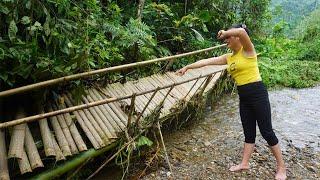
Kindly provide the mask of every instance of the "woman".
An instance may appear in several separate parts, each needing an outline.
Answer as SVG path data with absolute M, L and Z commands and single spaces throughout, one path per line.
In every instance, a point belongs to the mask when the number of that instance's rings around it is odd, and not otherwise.
M 236 82 L 240 101 L 240 115 L 245 137 L 242 160 L 240 164 L 230 167 L 229 170 L 233 172 L 243 170 L 249 169 L 249 160 L 255 146 L 256 128 L 256 121 L 263 137 L 267 142 L 271 148 L 271 150 L 277 161 L 277 170 L 275 178 L 281 180 L 286 179 L 286 169 L 278 142 L 277 138 L 273 131 L 271 121 L 271 113 L 268 93 L 264 85 L 261 80 L 257 62 L 257 57 L 255 49 L 250 39 L 248 30 L 245 25 L 241 24 L 233 26 L 226 31 L 222 30 L 219 31 L 217 37 L 225 41 L 233 53 L 226 54 L 221 56 L 202 60 L 186 66 L 176 72 L 179 75 L 183 75 L 189 69 L 199 68 L 208 65 L 228 65 L 227 71 L 229 72 Z

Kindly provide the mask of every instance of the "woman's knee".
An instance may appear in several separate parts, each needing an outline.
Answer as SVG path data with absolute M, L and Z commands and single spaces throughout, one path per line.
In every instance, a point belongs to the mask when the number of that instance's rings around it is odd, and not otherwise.
M 262 137 L 266 140 L 269 145 L 269 146 L 273 146 L 277 144 L 278 144 L 278 139 L 273 131 L 268 131 L 270 132 L 261 132 Z

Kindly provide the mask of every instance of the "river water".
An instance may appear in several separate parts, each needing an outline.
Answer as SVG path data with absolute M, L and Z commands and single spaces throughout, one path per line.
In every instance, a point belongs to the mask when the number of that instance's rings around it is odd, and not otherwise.
M 208 108 L 205 112 L 205 118 L 202 120 L 197 120 L 192 124 L 177 131 L 164 133 L 164 139 L 173 171 L 169 172 L 168 164 L 164 161 L 153 166 L 142 179 L 273 179 L 275 172 L 275 160 L 272 155 L 269 148 L 257 129 L 256 149 L 252 156 L 250 163 L 251 170 L 234 173 L 229 172 L 228 167 L 241 161 L 241 152 L 244 138 L 241 125 L 238 107 L 238 96 L 228 94 L 223 97 L 217 102 L 212 111 Z M 275 132 L 279 139 L 284 158 L 288 169 L 288 179 L 320 179 L 320 86 L 304 89 L 288 89 L 274 90 L 269 92 L 269 96 L 272 110 L 272 121 Z M 134 165 L 130 172 L 129 179 L 133 177 L 137 177 L 144 167 L 143 163 L 138 165 Z

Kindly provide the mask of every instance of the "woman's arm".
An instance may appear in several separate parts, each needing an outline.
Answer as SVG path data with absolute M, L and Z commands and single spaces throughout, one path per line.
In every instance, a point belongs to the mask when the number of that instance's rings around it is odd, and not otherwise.
M 239 37 L 239 39 L 241 43 L 243 46 L 244 52 L 245 50 L 246 55 L 251 56 L 257 55 L 256 54 L 255 49 L 253 44 L 249 36 L 245 30 L 246 29 L 240 28 L 232 28 L 226 31 L 222 30 L 221 29 L 218 33 L 218 39 L 225 39 L 231 36 Z
M 206 59 L 201 60 L 194 63 L 188 65 L 184 67 L 177 71 L 176 72 L 177 75 L 184 75 L 187 70 L 190 69 L 194 69 L 209 65 L 223 65 L 227 64 L 227 54 L 217 57 L 214 57 Z

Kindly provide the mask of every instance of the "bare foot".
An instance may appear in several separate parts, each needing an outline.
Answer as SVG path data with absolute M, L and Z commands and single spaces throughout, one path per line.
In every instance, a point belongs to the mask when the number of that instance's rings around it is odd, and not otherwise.
M 275 179 L 278 180 L 285 180 L 287 178 L 286 173 L 286 168 L 284 167 L 278 167 L 277 170 L 277 174 L 276 172 Z
M 239 164 L 240 165 L 231 166 L 229 170 L 232 172 L 235 172 L 243 170 L 248 170 L 249 169 L 249 165 L 245 165 Z

